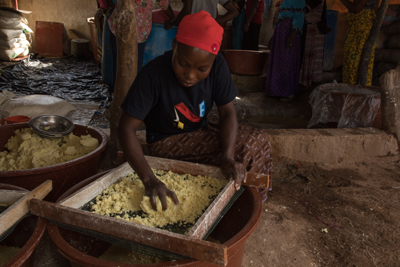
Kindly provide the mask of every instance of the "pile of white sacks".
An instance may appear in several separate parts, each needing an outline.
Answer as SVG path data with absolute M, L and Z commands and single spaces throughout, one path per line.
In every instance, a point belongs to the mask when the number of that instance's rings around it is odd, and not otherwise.
M 29 54 L 29 50 L 32 31 L 28 26 L 28 21 L 22 14 L 17 11 L 12 11 L 0 9 L 0 60 L 11 61 L 16 58 L 25 56 Z

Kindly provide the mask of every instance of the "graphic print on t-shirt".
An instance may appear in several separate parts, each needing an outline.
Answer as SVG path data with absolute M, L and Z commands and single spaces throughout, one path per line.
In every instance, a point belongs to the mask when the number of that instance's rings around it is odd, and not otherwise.
M 195 128 L 197 124 L 201 123 L 204 119 L 204 118 L 206 107 L 205 101 L 202 101 L 200 105 L 199 103 L 200 117 L 196 115 L 182 102 L 181 103 L 174 106 L 175 117 L 173 125 L 178 128 L 183 130 L 185 126 L 191 127 Z

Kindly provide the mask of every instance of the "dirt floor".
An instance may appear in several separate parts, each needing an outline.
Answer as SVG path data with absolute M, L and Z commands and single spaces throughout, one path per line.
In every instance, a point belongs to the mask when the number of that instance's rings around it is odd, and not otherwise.
M 248 239 L 242 264 L 243 267 L 273 267 L 310 266 L 333 267 L 342 266 L 357 267 L 380 266 L 391 267 L 399 266 L 400 232 L 400 156 L 391 156 L 358 163 L 342 163 L 338 165 L 322 165 L 300 162 L 292 162 L 282 159 L 274 164 L 273 177 L 273 189 L 269 194 L 269 198 L 263 205 L 263 212 L 257 228 Z M 67 267 L 71 265 L 55 249 L 46 233 L 35 252 L 35 266 L 40 267 L 50 266 Z
M 242 267 L 259 266 L 278 266 L 282 267 L 293 266 L 352 266 L 381 266 L 390 267 L 399 266 L 400 232 L 400 156 L 371 159 L 369 162 L 349 163 L 343 162 L 337 165 L 325 165 L 290 161 L 282 159 L 274 162 L 273 177 L 273 191 L 269 193 L 269 198 L 263 205 L 263 212 L 257 228 L 247 241 Z M 287 118 L 296 117 L 302 119 L 310 116 L 310 107 L 307 108 L 308 95 L 312 88 L 299 93 L 295 100 L 283 103 L 273 99 L 264 97 L 262 93 L 241 96 L 241 100 L 237 100 L 238 118 L 241 123 L 260 124 L 258 116 L 265 116 L 260 107 L 268 107 L 271 121 L 262 121 L 262 128 L 286 128 L 295 126 L 290 120 L 287 125 L 276 125 L 275 117 L 287 116 Z M 65 267 L 70 266 L 69 262 L 56 251 L 46 233 L 35 252 L 35 267 Z M 253 117 L 255 121 L 251 121 L 248 117 Z
M 259 266 L 350 266 L 399 266 L 400 232 L 400 158 L 396 156 L 374 159 L 370 162 L 362 162 L 355 164 L 349 164 L 343 163 L 335 166 L 285 161 L 275 163 L 273 174 L 273 191 L 269 193 L 269 198 L 263 205 L 264 210 L 258 226 L 247 242 L 242 267 Z

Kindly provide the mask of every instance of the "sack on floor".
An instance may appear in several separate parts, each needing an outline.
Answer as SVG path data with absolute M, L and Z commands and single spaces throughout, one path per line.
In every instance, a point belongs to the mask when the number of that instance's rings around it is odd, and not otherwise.
M 21 20 L 21 18 L 12 18 L 4 17 L 0 16 L 0 28 L 7 29 L 11 29 L 20 30 L 24 29 L 24 25 L 27 26 L 27 22 L 26 24 L 25 20 Z
M 19 47 L 21 48 L 9 49 L 0 49 L 0 60 L 3 60 L 10 61 L 18 57 L 20 57 L 25 56 L 29 54 L 29 47 Z
M 28 23 L 27 19 L 23 16 L 24 15 L 18 12 L 14 12 L 0 9 L 0 17 L 17 18 L 21 19 L 24 23 L 28 24 Z
M 26 40 L 26 38 L 24 34 L 24 38 L 15 38 L 8 40 L 4 39 L 0 39 L 0 48 L 8 50 L 9 49 L 19 48 L 24 46 L 26 47 L 30 47 L 30 42 Z
M 0 38 L 5 39 L 6 39 L 21 38 L 22 34 L 23 36 L 24 34 L 22 30 L 18 30 L 6 29 L 0 28 Z

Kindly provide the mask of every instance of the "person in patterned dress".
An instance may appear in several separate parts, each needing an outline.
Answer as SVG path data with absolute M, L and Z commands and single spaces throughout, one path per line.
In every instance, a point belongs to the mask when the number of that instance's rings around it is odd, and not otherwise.
M 343 82 L 350 85 L 356 85 L 358 82 L 358 73 L 363 49 L 368 37 L 376 17 L 376 9 L 380 0 L 354 0 L 353 2 L 348 0 L 340 0 L 346 7 L 349 11 L 348 16 L 349 30 L 348 28 L 344 49 L 342 77 L 343 75 Z M 368 66 L 367 86 L 371 86 L 372 82 L 373 67 L 375 52 L 375 44 L 372 49 Z
M 152 24 L 152 20 L 153 0 L 135 0 L 136 26 L 137 30 L 138 52 L 138 66 L 137 71 L 139 72 L 143 64 L 144 54 L 146 41 L 151 32 Z M 115 78 L 116 68 L 117 48 L 115 34 L 115 23 L 120 12 L 116 4 L 116 0 L 111 0 L 115 3 L 115 7 L 108 21 L 109 26 L 110 30 L 113 34 L 111 36 L 111 43 L 113 55 L 114 62 L 113 66 L 114 76 Z M 155 0 L 155 3 L 159 5 L 162 8 L 169 18 L 175 18 L 174 13 L 169 3 L 169 0 Z
M 306 3 L 305 24 L 303 28 L 303 36 L 305 35 L 302 65 L 300 73 L 300 79 L 299 83 L 305 86 L 309 86 L 314 82 L 318 82 L 322 81 L 323 59 L 325 39 L 325 35 L 330 31 L 326 23 L 326 4 L 325 0 L 307 0 Z
M 119 123 L 118 132 L 119 140 L 126 159 L 139 176 L 145 187 L 145 194 L 150 197 L 154 209 L 157 195 L 164 209 L 167 208 L 166 195 L 177 203 L 176 195 L 154 176 L 143 155 L 143 151 L 136 134 L 142 123 L 146 125 L 146 140 L 148 144 L 149 155 L 154 156 L 219 166 L 226 178 L 235 180 L 236 189 L 240 188 L 242 181 L 246 179 L 247 172 L 255 172 L 263 174 L 265 187 L 270 187 L 269 179 L 272 169 L 271 146 L 267 133 L 250 127 L 238 126 L 237 117 L 234 102 L 238 92 L 232 80 L 230 71 L 224 58 L 219 51 L 222 41 L 223 29 L 207 11 L 186 15 L 182 20 L 173 43 L 173 49 L 147 63 L 138 74 L 121 106 L 123 112 Z M 207 117 L 214 103 L 218 107 L 219 125 L 210 123 Z M 264 201 L 267 197 L 267 189 L 258 191 Z
M 293 98 L 295 93 L 299 90 L 299 80 L 301 60 L 301 36 L 304 20 L 305 4 L 305 0 L 284 0 L 280 6 L 276 24 L 273 35 L 270 42 L 270 53 L 267 72 L 265 91 L 267 96 L 279 97 L 283 101 L 289 100 Z

